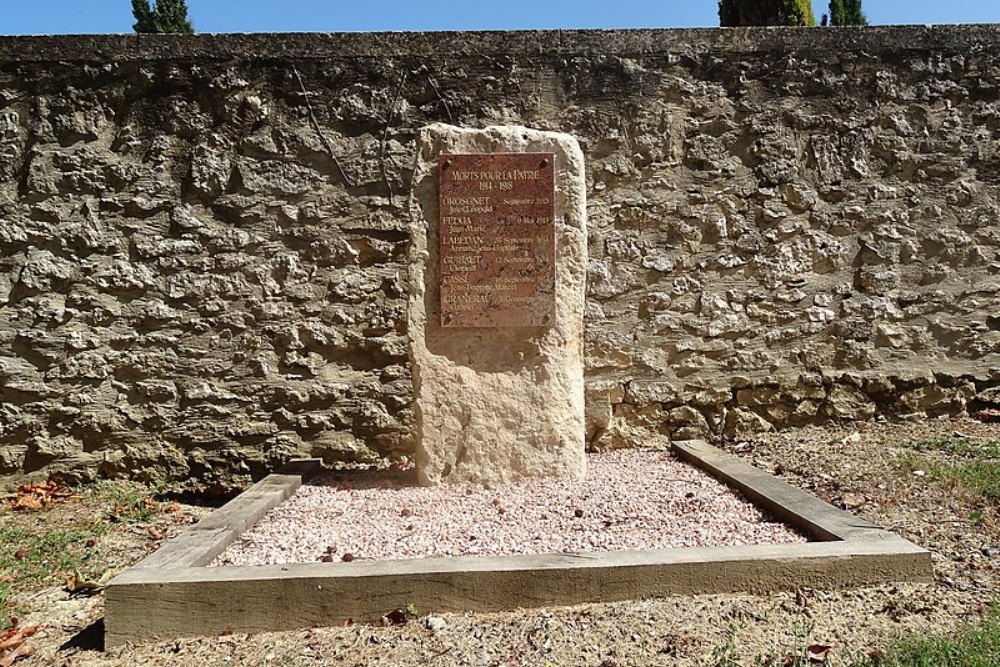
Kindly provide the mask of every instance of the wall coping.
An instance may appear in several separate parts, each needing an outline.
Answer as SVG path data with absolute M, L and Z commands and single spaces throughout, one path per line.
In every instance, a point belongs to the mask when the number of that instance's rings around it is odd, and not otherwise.
M 165 35 L 69 35 L 0 37 L 0 62 L 15 63 L 73 62 L 80 63 L 181 60 L 238 61 L 282 59 L 315 60 L 352 58 L 418 57 L 488 55 L 509 56 L 612 55 L 631 57 L 709 53 L 803 52 L 821 53 L 856 52 L 880 53 L 914 51 L 963 52 L 1000 50 L 1000 24 L 930 25 L 827 28 L 804 28 L 798 27 L 526 31 L 203 34 L 191 36 Z

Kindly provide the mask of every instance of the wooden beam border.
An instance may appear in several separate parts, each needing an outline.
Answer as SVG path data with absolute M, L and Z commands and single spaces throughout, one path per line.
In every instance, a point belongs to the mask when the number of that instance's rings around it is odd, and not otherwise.
M 294 461 L 294 467 L 270 475 L 135 566 L 116 576 L 106 588 L 106 646 L 113 646 L 227 632 L 249 633 L 373 621 L 393 610 L 413 605 L 422 613 L 487 612 L 529 607 L 558 606 L 662 596 L 742 592 L 763 593 L 800 588 L 844 588 L 894 581 L 931 582 L 931 553 L 873 524 L 861 520 L 702 441 L 673 442 L 674 453 L 743 493 L 751 502 L 817 540 L 809 543 L 602 553 L 582 553 L 497 557 L 465 557 L 239 567 L 205 567 L 223 550 L 268 511 L 286 499 L 321 469 L 319 460 Z

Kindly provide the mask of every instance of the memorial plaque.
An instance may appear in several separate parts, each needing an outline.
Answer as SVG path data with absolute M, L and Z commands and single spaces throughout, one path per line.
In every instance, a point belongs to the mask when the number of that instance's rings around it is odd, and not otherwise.
M 442 327 L 507 327 L 550 326 L 555 317 L 555 248 L 554 155 L 544 153 L 494 153 L 490 154 L 442 154 L 439 159 L 440 212 L 439 233 L 440 310 Z

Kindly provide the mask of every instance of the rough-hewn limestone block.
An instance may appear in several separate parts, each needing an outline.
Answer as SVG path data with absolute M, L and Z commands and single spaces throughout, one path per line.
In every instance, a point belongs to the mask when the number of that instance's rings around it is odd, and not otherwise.
M 416 407 L 415 456 L 420 483 L 429 485 L 455 482 L 498 483 L 538 476 L 583 476 L 585 437 L 583 357 L 583 322 L 586 268 L 586 194 L 583 156 L 575 139 L 567 135 L 515 127 L 495 127 L 476 131 L 436 123 L 420 131 L 410 209 L 412 214 L 408 327 Z M 445 328 L 440 323 L 438 248 L 438 156 L 442 153 L 501 153 L 506 152 L 554 153 L 556 169 L 556 279 L 554 324 L 549 327 Z

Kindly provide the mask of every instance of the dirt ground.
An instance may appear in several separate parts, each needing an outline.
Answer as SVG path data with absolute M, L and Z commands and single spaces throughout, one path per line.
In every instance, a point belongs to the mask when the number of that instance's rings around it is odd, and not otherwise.
M 933 551 L 935 582 L 930 585 L 885 585 L 845 591 L 802 590 L 765 596 L 727 595 L 670 598 L 489 614 L 426 615 L 426 609 L 404 624 L 386 627 L 360 625 L 257 635 L 229 635 L 102 650 L 101 643 L 102 596 L 71 596 L 57 574 L 43 582 L 14 589 L 20 624 L 42 626 L 29 640 L 36 654 L 16 664 L 94 667 L 99 665 L 204 667 L 218 665 L 426 665 L 435 667 L 504 665 L 622 667 L 629 665 L 751 665 L 806 656 L 811 645 L 813 656 L 833 666 L 875 654 L 898 637 L 947 632 L 964 622 L 975 622 L 989 605 L 1000 573 L 1000 531 L 995 501 L 930 474 L 921 465 L 948 461 L 948 453 L 915 453 L 905 444 L 928 439 L 964 437 L 973 442 L 1000 441 L 1000 425 L 967 420 L 942 420 L 897 424 L 871 423 L 770 434 L 726 446 L 750 462 Z M 208 508 L 163 501 L 140 520 L 128 521 L 94 541 L 90 563 L 115 570 L 134 562 L 207 512 Z M 86 497 L 48 511 L 50 521 L 79 522 L 99 520 L 108 507 Z M 0 509 L 0 523 L 38 520 L 31 513 Z

